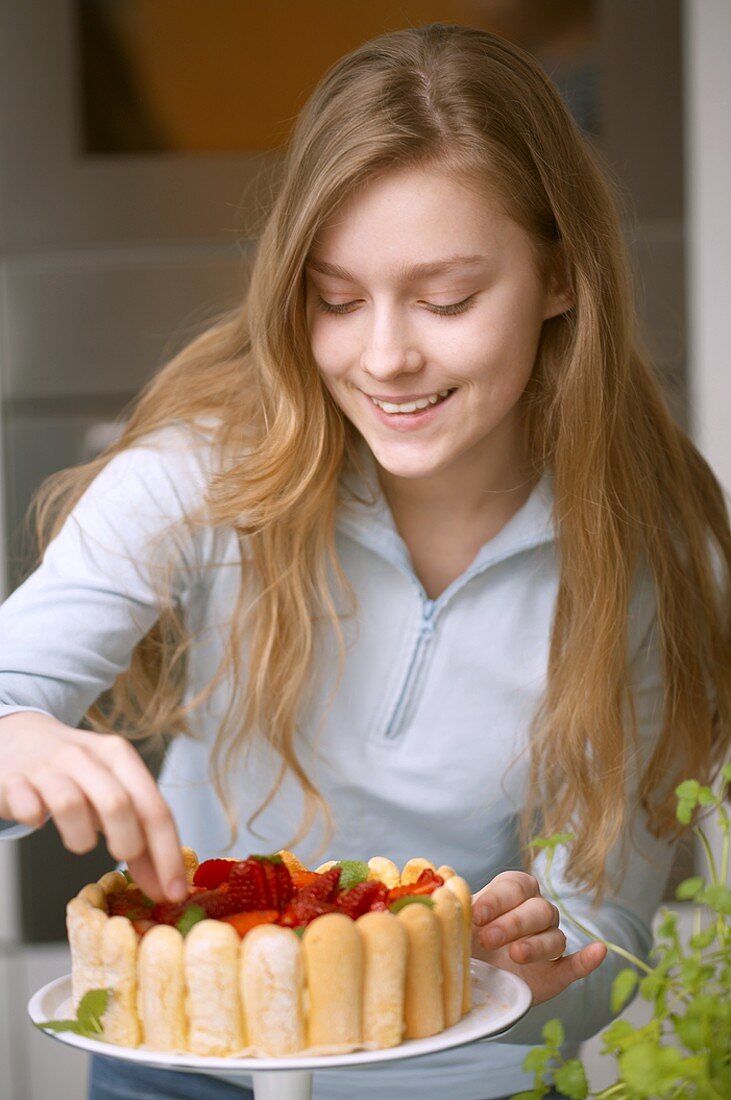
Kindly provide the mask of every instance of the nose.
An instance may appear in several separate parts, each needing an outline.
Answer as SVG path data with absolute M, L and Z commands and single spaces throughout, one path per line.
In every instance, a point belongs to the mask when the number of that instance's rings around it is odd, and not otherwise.
M 360 365 L 365 374 L 378 381 L 386 381 L 394 378 L 403 373 L 415 373 L 421 370 L 424 364 L 424 357 L 413 338 L 408 327 L 392 312 L 376 314 L 365 332 Z

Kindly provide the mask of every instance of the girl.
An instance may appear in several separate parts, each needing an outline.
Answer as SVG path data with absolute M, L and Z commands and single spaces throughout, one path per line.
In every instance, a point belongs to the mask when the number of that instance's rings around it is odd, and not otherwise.
M 438 24 L 384 35 L 346 56 L 326 74 L 299 118 L 272 210 L 263 229 L 246 302 L 183 350 L 143 392 L 119 442 L 93 463 L 57 477 L 41 492 L 39 519 L 48 545 L 41 565 L 1 610 L 0 815 L 34 827 L 49 816 L 72 851 L 90 850 L 99 831 L 153 899 L 181 895 L 181 841 L 207 856 L 295 846 L 304 859 L 426 854 L 459 869 L 475 889 L 475 954 L 526 978 L 536 1007 L 500 1041 L 369 1069 L 316 1075 L 315 1096 L 493 1098 L 526 1086 L 520 1063 L 548 1016 L 561 1016 L 572 1047 L 607 1023 L 615 957 L 558 924 L 558 909 L 542 896 L 541 863 L 531 861 L 530 836 L 569 829 L 575 836 L 553 878 L 559 894 L 595 933 L 643 954 L 672 855 L 674 787 L 683 776 L 710 777 L 729 743 L 731 537 L 721 491 L 706 465 L 667 412 L 637 339 L 619 217 L 598 163 L 539 65 L 515 46 L 474 28 Z M 241 1095 L 229 1083 L 95 1061 L 91 1097 Z M 130 744 L 132 736 L 172 734 L 158 788 Z

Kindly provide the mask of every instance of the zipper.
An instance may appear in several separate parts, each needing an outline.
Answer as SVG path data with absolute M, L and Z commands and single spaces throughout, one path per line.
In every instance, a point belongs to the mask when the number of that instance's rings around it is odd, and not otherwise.
M 417 636 L 405 677 L 398 697 L 385 727 L 384 737 L 389 740 L 395 739 L 403 726 L 411 705 L 429 644 L 435 632 L 434 621 L 435 601 L 428 600 L 422 603 L 422 615 Z

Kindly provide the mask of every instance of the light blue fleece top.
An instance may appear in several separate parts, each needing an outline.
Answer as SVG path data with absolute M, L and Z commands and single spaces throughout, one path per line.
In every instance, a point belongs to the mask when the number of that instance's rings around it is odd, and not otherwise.
M 480 549 L 471 565 L 435 601 L 427 597 L 380 488 L 371 454 L 365 450 L 366 480 L 351 471 L 342 476 L 336 536 L 339 558 L 358 598 L 357 616 L 342 619 L 348 647 L 343 675 L 327 712 L 324 703 L 334 683 L 334 641 L 322 633 L 323 680 L 300 722 L 300 758 L 334 811 L 336 833 L 320 860 L 386 855 L 400 865 L 417 854 L 456 867 L 475 892 L 502 870 L 521 867 L 515 821 L 525 789 L 529 725 L 545 688 L 548 650 L 558 579 L 549 476 L 545 476 L 510 522 Z M 207 526 L 192 530 L 181 520 L 199 505 L 216 459 L 204 432 L 174 425 L 111 461 L 84 495 L 45 555 L 43 563 L 0 608 L 0 717 L 24 709 L 41 710 L 75 727 L 90 704 L 127 667 L 133 647 L 158 617 L 153 589 L 168 561 L 173 562 L 173 587 L 196 638 L 190 654 L 188 698 L 208 683 L 219 661 L 239 582 L 239 546 L 232 532 Z M 402 1100 L 449 1095 L 452 1100 L 483 1100 L 530 1086 L 520 1064 L 547 1019 L 558 1014 L 565 1024 L 568 1053 L 610 1021 L 609 990 L 622 961 L 611 954 L 597 972 L 530 1013 L 501 1039 L 370 1069 L 316 1073 L 315 1098 L 398 1096 Z M 197 739 L 182 737 L 171 743 L 159 784 L 173 811 L 182 841 L 207 858 L 224 853 L 228 827 L 207 775 L 211 745 L 229 696 L 225 682 L 191 716 Z M 625 873 L 599 909 L 565 883 L 557 864 L 551 879 L 578 918 L 608 939 L 643 955 L 651 944 L 650 922 L 664 886 L 672 855 L 671 845 L 651 839 L 638 812 Z M 235 854 L 277 850 L 290 840 L 299 823 L 303 802 L 296 782 L 288 777 L 276 797 L 249 829 L 246 823 L 275 780 L 279 767 L 261 746 L 249 752 L 232 782 L 240 809 Z M 639 731 L 646 751 L 661 723 L 662 690 L 652 585 L 638 580 L 633 595 L 628 634 Z M 305 861 L 312 857 L 323 833 L 319 823 L 297 850 Z M 571 951 L 586 942 L 570 927 L 564 927 Z

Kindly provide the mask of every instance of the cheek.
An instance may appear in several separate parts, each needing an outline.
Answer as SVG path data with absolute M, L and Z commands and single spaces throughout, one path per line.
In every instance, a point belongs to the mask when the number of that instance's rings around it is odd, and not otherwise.
M 323 326 L 315 323 L 310 326 L 310 347 L 316 363 L 326 383 L 330 379 L 336 379 L 347 369 L 347 361 L 346 348 L 343 341 Z

